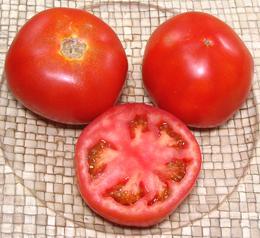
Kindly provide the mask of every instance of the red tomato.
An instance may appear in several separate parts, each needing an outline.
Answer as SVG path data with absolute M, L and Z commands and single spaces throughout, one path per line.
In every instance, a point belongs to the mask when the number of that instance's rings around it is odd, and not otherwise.
M 8 84 L 15 97 L 30 110 L 47 118 L 64 123 L 79 124 L 86 123 L 113 105 L 116 101 L 120 93 L 125 80 L 127 69 L 127 61 L 125 53 L 120 41 L 111 28 L 101 20 L 93 15 L 85 11 L 77 9 L 61 8 L 54 8 L 42 12 L 36 15 L 24 25 L 17 35 L 12 44 L 7 55 L 5 68 Z
M 143 78 L 145 86 L 148 92 L 158 106 L 172 113 L 189 125 L 195 127 L 215 127 L 225 122 L 232 116 L 245 100 L 249 92 L 253 74 L 253 61 L 249 51 L 241 40 L 229 26 L 215 17 L 205 13 L 193 12 L 188 12 L 174 17 L 167 21 L 156 29 L 152 35 L 146 47 L 143 63 Z
M 122 225 L 143 227 L 155 224 L 171 213 L 188 194 L 192 188 L 200 171 L 201 163 L 201 156 L 199 147 L 193 135 L 183 123 L 167 112 L 144 104 L 124 104 L 112 108 L 100 116 L 84 129 L 76 145 L 75 162 L 79 188 L 81 195 L 90 208 L 108 220 Z

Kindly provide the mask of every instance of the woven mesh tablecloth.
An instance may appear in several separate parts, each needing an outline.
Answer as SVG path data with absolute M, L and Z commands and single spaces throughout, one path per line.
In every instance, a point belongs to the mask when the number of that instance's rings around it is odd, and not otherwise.
M 260 237 L 260 146 L 257 142 L 259 130 L 260 90 L 260 6 L 259 0 L 187 1 L 176 0 L 172 1 L 112 1 L 26 0 L 0 0 L 0 71 L 1 75 L 0 104 L 0 237 L 43 237 L 47 236 L 64 237 L 123 237 L 127 236 L 182 237 Z M 141 65 L 144 48 L 151 33 L 157 26 L 172 16 L 184 11 L 197 10 L 207 12 L 217 16 L 232 26 L 245 42 L 254 57 L 255 69 L 253 88 L 248 100 L 228 123 L 217 129 L 194 131 L 203 151 L 203 168 L 196 186 L 181 206 L 165 221 L 149 229 L 133 229 L 116 226 L 95 215 L 83 202 L 76 187 L 73 163 L 74 145 L 82 128 L 65 127 L 39 118 L 24 108 L 15 100 L 7 89 L 3 69 L 6 52 L 16 33 L 25 22 L 36 13 L 47 8 L 59 6 L 86 9 L 100 17 L 112 27 L 119 36 L 125 48 L 129 63 L 128 79 L 121 98 L 121 102 L 151 102 L 143 90 L 141 78 Z

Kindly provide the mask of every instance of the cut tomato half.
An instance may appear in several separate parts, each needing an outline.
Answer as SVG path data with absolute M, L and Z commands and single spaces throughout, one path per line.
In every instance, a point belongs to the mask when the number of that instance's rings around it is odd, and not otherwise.
M 201 167 L 201 155 L 199 146 L 189 129 L 179 120 L 169 113 L 154 107 L 143 104 L 123 104 L 112 108 L 97 118 L 84 129 L 77 142 L 75 157 L 78 182 L 80 192 L 87 205 L 97 213 L 107 219 L 121 225 L 146 227 L 158 223 L 173 211 L 188 194 L 194 185 Z

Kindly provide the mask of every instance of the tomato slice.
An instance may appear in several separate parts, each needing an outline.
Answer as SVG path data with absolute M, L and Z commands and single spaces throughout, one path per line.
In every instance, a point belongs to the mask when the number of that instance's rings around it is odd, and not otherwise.
M 189 129 L 179 120 L 167 112 L 157 108 L 143 104 L 124 104 L 112 108 L 97 118 L 84 129 L 77 142 L 75 155 L 76 171 L 80 193 L 89 207 L 105 218 L 116 223 L 129 226 L 139 226 L 143 227 L 155 224 L 171 213 L 188 194 L 195 183 L 201 167 L 201 155 L 199 146 Z

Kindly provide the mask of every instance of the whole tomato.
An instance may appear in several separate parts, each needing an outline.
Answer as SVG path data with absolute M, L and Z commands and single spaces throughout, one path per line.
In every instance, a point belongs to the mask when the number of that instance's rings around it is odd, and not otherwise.
M 142 70 L 144 83 L 148 92 L 158 106 L 169 111 L 181 119 L 190 126 L 195 127 L 215 127 L 227 121 L 237 110 L 245 100 L 249 92 L 253 74 L 253 61 L 250 53 L 243 42 L 231 28 L 223 22 L 215 17 L 205 13 L 195 12 L 189 12 L 173 17 L 157 28 L 150 38 L 145 51 Z
M 36 15 L 25 24 L 18 33 L 11 46 L 7 55 L 5 68 L 8 85 L 15 97 L 26 107 L 38 114 L 55 121 L 72 124 L 79 124 L 86 123 L 114 104 L 118 98 L 124 83 L 127 71 L 127 58 L 121 43 L 116 35 L 110 27 L 101 20 L 93 15 L 85 11 L 77 9 L 61 8 L 53 8 L 42 12 Z

